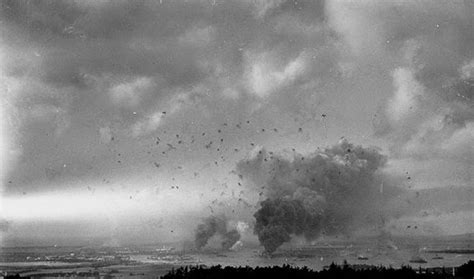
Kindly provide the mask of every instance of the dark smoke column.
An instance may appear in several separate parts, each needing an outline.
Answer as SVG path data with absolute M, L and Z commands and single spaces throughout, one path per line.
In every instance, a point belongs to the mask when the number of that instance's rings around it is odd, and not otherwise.
M 210 238 L 216 235 L 220 236 L 222 239 L 221 245 L 223 249 L 227 250 L 231 248 L 236 242 L 240 240 L 240 233 L 235 229 L 229 230 L 226 217 L 222 215 L 220 216 L 211 216 L 203 220 L 203 223 L 199 224 L 195 232 L 195 245 L 197 249 L 202 249 L 208 242 Z
M 367 148 L 351 144 L 342 139 L 339 143 L 330 148 L 304 156 L 296 153 L 293 158 L 285 158 L 281 156 L 268 156 L 265 150 L 260 150 L 255 156 L 238 163 L 238 170 L 255 184 L 265 186 L 267 199 L 261 202 L 261 207 L 254 214 L 256 221 L 254 231 L 267 253 L 272 253 L 281 245 L 290 240 L 292 236 L 302 236 L 308 240 L 315 240 L 322 234 L 328 235 L 349 234 L 352 229 L 361 226 L 367 225 L 368 220 L 379 220 L 375 216 L 379 216 L 384 203 L 391 194 L 395 193 L 393 183 L 380 169 L 386 164 L 386 157 L 380 154 L 377 149 Z M 379 188 L 383 182 L 386 194 L 382 195 Z
M 261 207 L 254 215 L 257 221 L 254 231 L 258 236 L 260 242 L 264 247 L 266 252 L 271 254 L 280 246 L 285 242 L 289 241 L 292 234 L 299 235 L 303 234 L 310 238 L 319 233 L 320 216 L 316 214 L 313 215 L 305 209 L 302 202 L 298 200 L 288 199 L 278 199 L 274 200 L 268 199 L 261 203 Z

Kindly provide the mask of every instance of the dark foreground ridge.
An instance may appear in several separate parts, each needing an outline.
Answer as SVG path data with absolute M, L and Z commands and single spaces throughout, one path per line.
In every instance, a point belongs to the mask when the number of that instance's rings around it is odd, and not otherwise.
M 223 267 L 219 265 L 210 267 L 202 266 L 189 266 L 171 270 L 169 273 L 161 277 L 163 279 L 205 279 L 224 278 L 228 279 L 237 278 L 243 278 L 247 279 L 258 278 L 289 278 L 293 279 L 302 278 L 315 278 L 319 279 L 332 278 L 341 278 L 362 279 L 381 278 L 388 279 L 393 278 L 414 279 L 437 278 L 474 278 L 474 261 L 471 261 L 456 268 L 441 268 L 421 269 L 417 270 L 406 266 L 396 269 L 389 267 L 363 266 L 339 265 L 333 264 L 328 268 L 321 271 L 315 271 L 305 267 L 301 268 L 288 265 L 268 267 Z

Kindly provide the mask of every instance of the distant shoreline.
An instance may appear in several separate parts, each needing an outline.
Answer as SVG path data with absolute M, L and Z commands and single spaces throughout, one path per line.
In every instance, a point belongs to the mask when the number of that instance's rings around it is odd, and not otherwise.
M 439 250 L 434 250 L 424 251 L 427 253 L 437 253 L 454 254 L 474 254 L 474 249 L 443 249 Z

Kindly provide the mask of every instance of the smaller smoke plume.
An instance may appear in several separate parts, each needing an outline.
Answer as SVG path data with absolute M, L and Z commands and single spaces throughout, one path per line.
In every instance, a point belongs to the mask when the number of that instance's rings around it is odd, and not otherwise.
M 240 235 L 238 231 L 235 229 L 233 229 L 223 234 L 222 248 L 226 250 L 228 250 L 240 239 Z
M 239 241 L 236 242 L 230 249 L 230 250 L 234 251 L 238 251 L 242 249 L 243 245 L 243 242 L 239 240 Z
M 228 250 L 232 248 L 240 239 L 241 235 L 237 229 L 228 229 L 228 222 L 226 217 L 222 215 L 218 216 L 211 216 L 203 220 L 203 223 L 198 225 L 195 234 L 195 245 L 197 249 L 201 249 L 206 246 L 209 240 L 214 236 L 219 236 L 222 240 L 221 245 L 222 249 Z

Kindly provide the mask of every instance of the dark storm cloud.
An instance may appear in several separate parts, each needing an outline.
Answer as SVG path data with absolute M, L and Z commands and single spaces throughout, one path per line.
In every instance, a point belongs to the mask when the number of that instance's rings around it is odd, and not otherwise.
M 139 137 L 155 133 L 160 126 L 177 118 L 194 118 L 180 113 L 193 106 L 199 108 L 204 116 L 213 115 L 231 105 L 236 116 L 250 109 L 243 107 L 237 108 L 232 103 L 240 97 L 242 106 L 251 106 L 260 99 L 286 91 L 292 93 L 309 84 L 315 75 L 326 73 L 325 67 L 335 63 L 330 54 L 315 56 L 316 52 L 330 52 L 325 46 L 333 43 L 334 37 L 325 25 L 324 5 L 322 1 L 253 2 L 229 1 L 213 3 L 206 1 L 163 2 L 155 1 L 84 1 L 3 1 L 1 12 L 4 19 L 2 29 L 4 39 L 2 43 L 5 65 L 3 71 L 9 81 L 22 85 L 9 88 L 8 102 L 15 105 L 12 114 L 17 118 L 21 150 L 19 162 L 10 179 L 26 185 L 37 179 L 94 176 L 103 171 L 107 172 L 114 168 L 102 160 L 111 156 L 111 149 L 140 149 Z M 291 101 L 291 97 L 277 97 L 275 103 L 294 111 L 300 111 L 301 103 Z M 108 138 L 122 139 L 104 143 L 101 131 L 108 131 Z M 221 108 L 214 106 L 215 102 L 222 103 Z M 162 111 L 169 111 L 165 118 Z M 132 134 L 136 139 L 127 139 Z
M 284 3 L 266 14 L 264 19 L 256 18 L 253 13 L 255 7 L 250 3 L 230 1 L 213 5 L 206 1 L 175 2 L 137 1 L 109 1 L 97 3 L 88 2 L 12 1 L 4 1 L 2 11 L 6 19 L 6 38 L 17 47 L 24 43 L 32 44 L 43 57 L 37 75 L 47 82 L 59 85 L 80 85 L 86 82 L 84 75 L 103 75 L 132 76 L 157 74 L 163 76 L 170 84 L 182 86 L 199 80 L 207 76 L 209 70 L 200 65 L 200 56 L 212 60 L 216 55 L 219 63 L 228 61 L 225 66 L 232 67 L 229 72 L 242 66 L 242 50 L 255 48 L 263 50 L 274 48 L 275 44 L 283 46 L 277 47 L 288 53 L 290 47 L 296 47 L 296 51 L 301 51 L 302 43 L 308 40 L 307 34 L 300 34 L 303 30 L 284 30 L 289 27 L 282 26 L 275 30 L 273 24 L 280 22 L 290 24 L 293 17 L 310 29 L 313 24 L 321 22 L 324 8 L 318 1 L 299 4 L 296 8 L 293 2 Z M 293 36 L 290 43 L 285 36 Z
M 358 108 L 366 106 L 364 101 L 339 105 L 341 100 L 371 96 L 350 83 L 365 83 L 356 81 L 358 72 L 371 73 L 380 70 L 385 71 L 383 79 L 393 79 L 393 97 L 379 99 L 383 102 L 378 113 L 370 112 L 371 103 L 367 105 L 367 114 L 374 114 L 375 134 L 390 144 L 393 155 L 420 158 L 434 156 L 470 163 L 473 126 L 472 103 L 472 33 L 470 27 L 469 3 L 383 3 L 379 4 L 313 1 L 227 1 L 223 2 L 195 1 L 174 2 L 144 1 L 65 2 L 57 1 L 3 1 L 2 6 L 2 48 L 3 72 L 9 92 L 5 97 L 12 108 L 13 127 L 20 158 L 10 177 L 17 184 L 28 184 L 38 179 L 97 176 L 101 173 L 118 172 L 117 160 L 112 159 L 119 151 L 127 149 L 134 154 L 129 160 L 120 160 L 121 165 L 140 165 L 145 159 L 136 154 L 145 153 L 142 137 L 153 136 L 166 123 L 199 122 L 202 128 L 209 130 L 223 115 L 238 118 L 259 110 L 279 114 L 284 126 L 291 117 L 311 123 L 322 119 L 319 106 L 327 100 L 336 104 L 328 116 L 342 115 L 338 134 L 343 135 L 349 127 L 360 127 L 365 120 Z M 383 81 L 377 80 L 373 84 L 375 89 Z M 358 120 L 354 126 L 348 122 Z
M 87 3 L 38 1 L 38 2 L 15 1 L 11 3 L 4 3 L 3 11 L 7 19 L 7 38 L 11 38 L 13 43 L 30 43 L 42 57 L 37 74 L 43 81 L 59 86 L 84 86 L 87 81 L 85 75 L 101 76 L 106 75 L 114 75 L 118 79 L 129 76 L 154 75 L 162 75 L 171 84 L 187 85 L 204 77 L 197 64 L 195 55 L 199 55 L 198 48 L 178 43 L 178 37 L 199 21 L 199 16 L 205 16 L 206 10 L 194 9 L 193 4 L 183 6 L 179 4 L 159 7 L 159 3 L 133 2 L 123 1 L 119 2 Z M 186 18 L 177 23 L 176 18 Z

